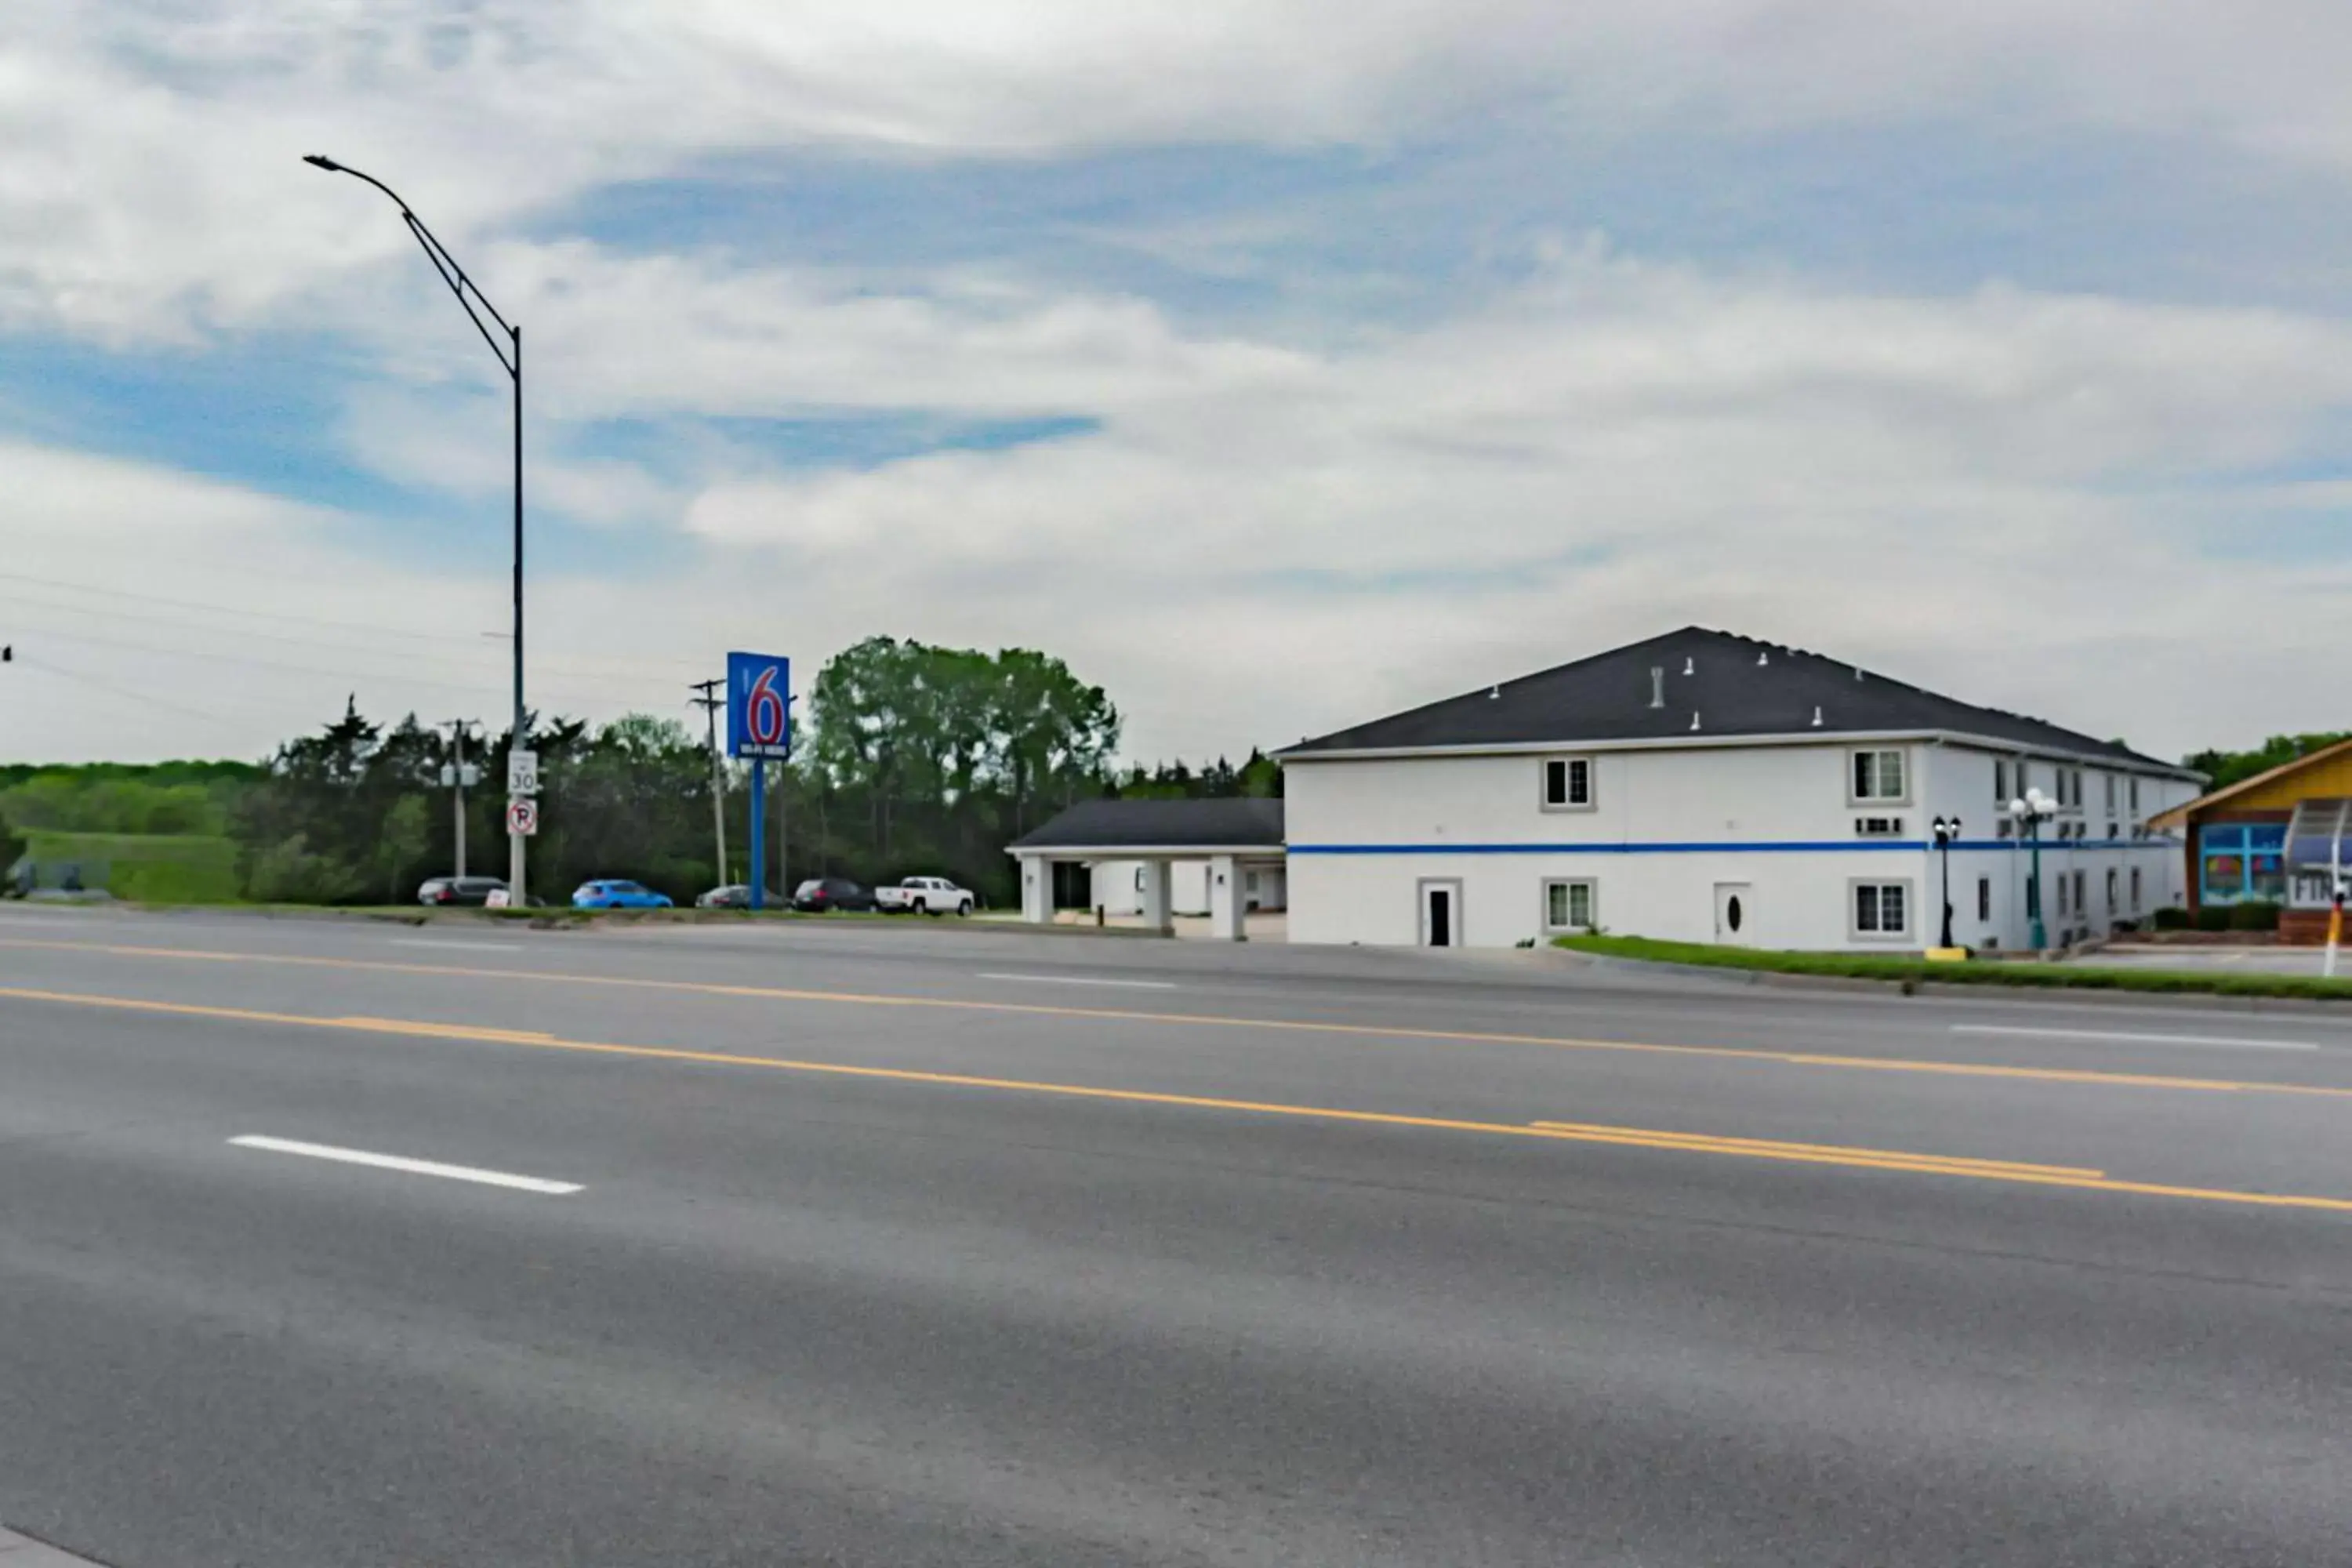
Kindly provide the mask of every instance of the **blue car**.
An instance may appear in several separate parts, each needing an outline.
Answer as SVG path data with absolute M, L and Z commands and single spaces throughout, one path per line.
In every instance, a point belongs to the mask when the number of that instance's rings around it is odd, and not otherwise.
M 667 896 L 646 888 L 637 882 L 623 879 L 600 879 L 583 883 L 572 894 L 572 907 L 583 909 L 656 909 L 672 907 L 672 900 Z

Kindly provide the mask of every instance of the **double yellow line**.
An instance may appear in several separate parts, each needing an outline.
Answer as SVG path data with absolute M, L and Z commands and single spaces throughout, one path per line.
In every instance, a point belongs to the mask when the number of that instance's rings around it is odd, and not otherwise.
M 1328 1122 L 1633 1147 L 1717 1156 L 1779 1161 L 2216 1203 L 2352 1214 L 2352 1199 L 2168 1185 L 2116 1180 L 2095 1169 L 1832 1145 L 1810 1144 L 1603 1125 L 1543 1121 L 1517 1124 L 809 1060 L 562 1039 L 548 1034 L 443 1023 L 361 1016 L 328 1017 L 16 987 L 0 987 L 0 998 L 253 1024 L 479 1042 L 518 1047 L 1154 1106 L 1203 1110 Z

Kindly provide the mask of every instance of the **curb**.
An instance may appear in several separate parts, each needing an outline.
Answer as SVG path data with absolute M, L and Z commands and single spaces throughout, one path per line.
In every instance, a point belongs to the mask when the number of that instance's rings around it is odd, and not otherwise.
M 1559 949 L 1581 965 L 1629 974 L 1670 975 L 1706 979 L 1723 984 L 1805 992 L 1926 995 L 1940 1000 L 1964 998 L 1993 1002 L 2147 1008 L 2158 1007 L 2242 1013 L 2274 1013 L 2343 1019 L 2352 1011 L 2352 1003 L 2315 998 L 2239 995 L 2195 991 L 2157 992 L 2089 986 L 2031 985 L 1806 974 L 1583 953 Z

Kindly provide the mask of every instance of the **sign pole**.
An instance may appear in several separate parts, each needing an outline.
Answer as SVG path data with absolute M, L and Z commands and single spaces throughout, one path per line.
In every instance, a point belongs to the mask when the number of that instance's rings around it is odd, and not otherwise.
M 766 857 L 765 841 L 765 760 L 756 757 L 751 761 L 751 776 L 749 838 L 750 844 L 751 874 L 749 884 L 749 907 L 755 911 L 763 909 Z

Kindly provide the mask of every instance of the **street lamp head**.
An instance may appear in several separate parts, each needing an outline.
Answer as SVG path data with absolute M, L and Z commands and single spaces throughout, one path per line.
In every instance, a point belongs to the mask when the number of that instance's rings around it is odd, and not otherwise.
M 2028 809 L 2028 802 L 2021 797 L 2011 800 L 2008 805 L 2008 813 L 2011 817 L 2021 818 L 2027 815 Z
M 327 156 L 314 153 L 304 156 L 302 161 L 315 167 L 330 172 L 341 172 L 341 165 Z

